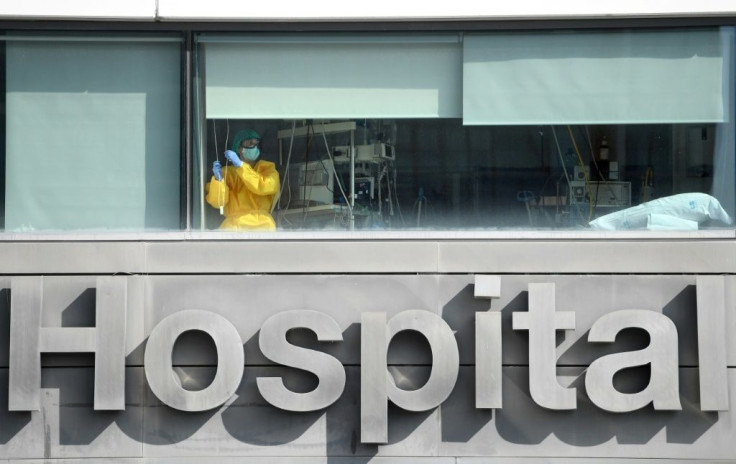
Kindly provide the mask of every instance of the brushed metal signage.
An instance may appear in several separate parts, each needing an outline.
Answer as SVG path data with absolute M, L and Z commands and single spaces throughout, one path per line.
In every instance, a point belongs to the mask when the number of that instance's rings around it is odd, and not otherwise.
M 451 328 L 440 316 L 430 311 L 408 308 L 388 318 L 385 312 L 363 312 L 360 327 L 360 407 L 361 443 L 387 443 L 388 401 L 407 411 L 426 411 L 436 408 L 450 396 L 458 377 L 459 365 L 458 343 Z M 127 305 L 125 277 L 98 277 L 96 283 L 96 326 L 80 328 L 51 328 L 42 326 L 43 277 L 12 277 L 11 282 L 11 321 L 9 371 L 9 411 L 30 411 L 40 409 L 41 353 L 84 352 L 95 353 L 94 410 L 125 410 L 125 329 Z M 211 410 L 228 402 L 243 380 L 245 363 L 242 340 L 235 326 L 220 314 L 202 308 L 177 311 L 161 320 L 149 334 L 144 359 L 144 371 L 151 390 L 161 402 L 174 409 L 191 412 Z M 664 313 L 638 308 L 621 308 L 595 320 L 586 339 L 591 344 L 612 343 L 620 331 L 633 327 L 647 332 L 651 343 L 641 350 L 603 355 L 591 363 L 585 376 L 585 389 L 592 402 L 602 410 L 619 413 L 634 411 L 650 404 L 657 410 L 681 410 L 678 371 L 678 334 L 676 326 Z M 310 309 L 276 312 L 261 325 L 258 343 L 263 356 L 278 364 L 307 371 L 317 377 L 318 385 L 309 392 L 291 392 L 280 377 L 258 377 L 255 382 L 262 397 L 274 407 L 293 412 L 317 411 L 329 407 L 342 396 L 346 380 L 345 367 L 332 355 L 291 344 L 285 335 L 292 329 L 306 329 L 316 334 L 318 342 L 339 343 L 344 339 L 339 325 L 330 315 Z M 529 391 L 534 403 L 551 410 L 576 410 L 576 390 L 559 384 L 556 371 L 555 337 L 558 331 L 575 330 L 575 311 L 556 310 L 555 283 L 528 283 L 528 312 L 513 312 L 512 330 L 529 332 Z M 726 353 L 724 276 L 700 276 L 696 278 L 700 405 L 702 411 L 724 411 L 729 409 Z M 501 317 L 497 311 L 475 313 L 475 407 L 483 409 L 502 408 Z M 173 372 L 172 351 L 179 336 L 190 330 L 203 331 L 213 339 L 217 354 L 217 372 L 210 385 L 194 392 L 183 388 Z M 431 371 L 424 385 L 412 391 L 399 388 L 388 371 L 387 352 L 392 339 L 402 331 L 415 331 L 425 338 L 431 350 Z M 649 364 L 651 375 L 647 387 L 636 393 L 621 393 L 614 386 L 613 377 L 622 370 Z M 502 277 L 477 275 L 475 279 L 475 298 L 500 298 Z

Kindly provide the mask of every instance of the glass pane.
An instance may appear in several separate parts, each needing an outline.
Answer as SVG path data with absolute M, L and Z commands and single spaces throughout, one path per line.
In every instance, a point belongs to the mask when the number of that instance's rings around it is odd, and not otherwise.
M 364 230 L 368 229 L 461 230 L 516 228 L 529 229 L 578 229 L 582 228 L 676 230 L 727 226 L 727 203 L 720 204 L 712 195 L 718 182 L 725 186 L 724 197 L 734 188 L 734 170 L 718 166 L 716 149 L 721 142 L 723 127 L 715 124 L 683 125 L 547 126 L 463 126 L 460 119 L 332 121 L 303 126 L 287 121 L 208 120 L 208 168 L 218 158 L 224 168 L 235 169 L 222 154 L 225 146 L 232 148 L 234 134 L 249 127 L 261 134 L 261 159 L 275 164 L 281 178 L 280 197 L 272 213 L 279 229 Z M 649 202 L 650 207 L 642 215 L 618 221 L 594 219 Z M 224 219 L 217 208 L 207 207 L 206 227 L 218 228 Z M 353 212 L 348 206 L 351 195 L 350 150 L 352 136 L 355 154 Z M 220 149 L 214 147 L 215 129 Z
M 5 230 L 19 232 L 44 231 L 130 231 L 171 230 L 180 228 L 181 153 L 180 100 L 180 42 L 168 42 L 82 39 L 26 37 L 4 41 L 5 56 L 3 73 L 6 83 L 4 98 L 6 137 L 4 146 L 5 184 L 4 194 Z

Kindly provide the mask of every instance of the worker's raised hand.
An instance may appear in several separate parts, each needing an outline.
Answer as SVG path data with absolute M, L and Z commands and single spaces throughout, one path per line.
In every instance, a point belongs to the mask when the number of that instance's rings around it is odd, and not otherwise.
M 228 159 L 230 163 L 237 167 L 238 167 L 242 166 L 243 162 L 234 151 L 230 150 L 226 150 L 228 151 L 225 151 L 224 156 Z
M 222 179 L 222 167 L 220 162 L 218 161 L 214 161 L 212 169 L 214 177 L 217 179 L 215 180 L 221 181 Z

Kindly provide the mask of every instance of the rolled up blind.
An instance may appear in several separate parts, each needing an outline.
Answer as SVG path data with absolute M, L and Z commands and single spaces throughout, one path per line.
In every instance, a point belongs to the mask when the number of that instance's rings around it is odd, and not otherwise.
M 465 125 L 679 123 L 684 122 L 722 122 L 726 116 L 727 70 L 731 54 L 725 49 L 718 29 L 703 30 L 531 32 L 512 33 L 468 34 L 464 37 L 463 76 L 463 117 Z
M 462 50 L 457 35 L 423 36 L 333 36 L 234 38 L 203 37 L 205 68 L 206 118 L 272 119 L 315 118 L 415 118 L 461 117 Z

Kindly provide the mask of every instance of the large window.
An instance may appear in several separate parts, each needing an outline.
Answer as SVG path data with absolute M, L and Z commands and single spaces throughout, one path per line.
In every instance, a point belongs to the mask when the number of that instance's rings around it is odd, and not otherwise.
M 418 35 L 201 35 L 197 51 L 199 125 L 195 225 L 205 230 L 234 224 L 227 218 L 260 208 L 272 216 L 278 229 L 374 230 L 526 229 L 689 230 L 730 227 L 736 204 L 734 197 L 734 34 L 732 28 L 694 29 L 519 32 Z M 246 198 L 234 196 L 233 190 L 248 188 L 224 154 L 244 128 L 259 133 L 261 160 L 273 163 L 279 175 L 280 190 L 255 208 Z M 222 208 L 204 200 L 211 188 L 230 195 L 236 202 Z M 230 172 L 220 184 L 211 175 L 215 160 Z
M 2 164 L 5 170 L 2 202 L 4 229 L 9 232 L 110 231 L 146 231 L 179 229 L 182 222 L 181 212 L 181 40 L 166 38 L 10 35 L 2 37 L 4 92 L 2 98 L 5 124 Z

